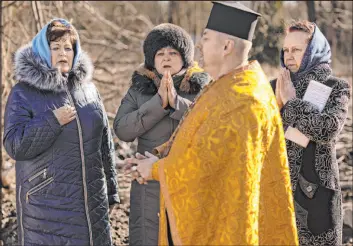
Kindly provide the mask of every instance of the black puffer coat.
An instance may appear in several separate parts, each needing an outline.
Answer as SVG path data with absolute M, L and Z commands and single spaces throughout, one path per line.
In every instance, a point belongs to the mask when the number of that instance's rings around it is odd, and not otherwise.
M 26 46 L 17 52 L 15 58 L 15 76 L 19 82 L 13 87 L 8 99 L 5 112 L 4 145 L 7 152 L 16 161 L 17 210 L 19 243 L 23 245 L 112 245 L 108 211 L 108 205 L 119 202 L 115 169 L 114 148 L 105 110 L 95 85 L 91 82 L 93 67 L 88 57 L 83 52 L 66 79 L 56 69 L 48 68 L 40 58 L 33 54 L 31 46 Z M 61 126 L 53 113 L 54 109 L 65 105 L 69 104 L 75 107 L 77 111 L 77 118 L 66 125 Z

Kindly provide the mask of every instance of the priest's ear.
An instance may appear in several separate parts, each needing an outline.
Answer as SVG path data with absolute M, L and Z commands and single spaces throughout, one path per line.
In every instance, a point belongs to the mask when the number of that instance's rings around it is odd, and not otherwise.
M 236 43 L 236 40 L 232 38 L 229 38 L 229 37 L 225 39 L 224 52 L 225 55 L 228 55 L 234 52 L 235 47 Z

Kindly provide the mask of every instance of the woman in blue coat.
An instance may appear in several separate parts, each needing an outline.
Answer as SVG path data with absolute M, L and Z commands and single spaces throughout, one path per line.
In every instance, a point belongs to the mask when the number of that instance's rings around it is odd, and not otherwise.
M 88 56 L 80 49 L 79 38 L 76 29 L 64 19 L 54 19 L 45 26 L 28 45 L 19 49 L 15 55 L 15 77 L 18 82 L 12 89 L 8 99 L 5 112 L 4 145 L 7 152 L 16 162 L 17 211 L 19 244 L 28 245 L 112 245 L 109 218 L 109 206 L 119 202 L 115 169 L 114 148 L 105 110 L 96 87 L 92 82 L 93 66 Z

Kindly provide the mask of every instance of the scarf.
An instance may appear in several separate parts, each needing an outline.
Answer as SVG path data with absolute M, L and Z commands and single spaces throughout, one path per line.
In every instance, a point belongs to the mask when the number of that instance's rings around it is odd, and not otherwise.
M 314 24 L 315 25 L 314 32 L 310 41 L 309 42 L 305 52 L 302 59 L 300 67 L 298 71 L 294 73 L 290 72 L 291 78 L 294 83 L 302 78 L 306 76 L 314 70 L 321 70 L 317 68 L 320 67 L 326 70 L 331 62 L 331 51 L 329 43 L 318 27 Z M 284 60 L 284 52 L 282 48 L 280 56 L 281 67 L 285 67 Z

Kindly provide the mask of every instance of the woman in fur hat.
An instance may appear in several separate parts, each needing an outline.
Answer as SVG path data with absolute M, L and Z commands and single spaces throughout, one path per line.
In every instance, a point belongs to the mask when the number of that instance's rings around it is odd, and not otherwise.
M 190 36 L 181 27 L 171 24 L 162 24 L 157 26 L 149 33 L 144 42 L 143 49 L 145 57 L 145 63 L 132 74 L 132 84 L 122 101 L 117 113 L 114 123 L 114 130 L 119 139 L 128 142 L 138 139 L 138 153 L 151 152 L 156 147 L 168 141 L 173 133 L 186 110 L 200 90 L 210 79 L 208 75 L 201 70 L 193 60 L 194 54 L 194 45 Z M 155 181 L 148 182 L 148 185 L 140 185 L 136 180 L 132 182 L 130 201 L 129 235 L 130 239 L 130 245 L 158 245 L 159 205 L 159 183 Z
M 7 152 L 16 162 L 16 199 L 19 245 L 112 245 L 108 212 L 109 206 L 119 202 L 115 169 L 114 148 L 105 110 L 97 90 L 92 81 L 93 66 L 89 57 L 80 49 L 79 38 L 75 28 L 64 19 L 54 19 L 39 32 L 30 44 L 19 49 L 15 56 L 15 76 L 18 82 L 12 89 L 8 99 L 5 112 L 4 145 Z

